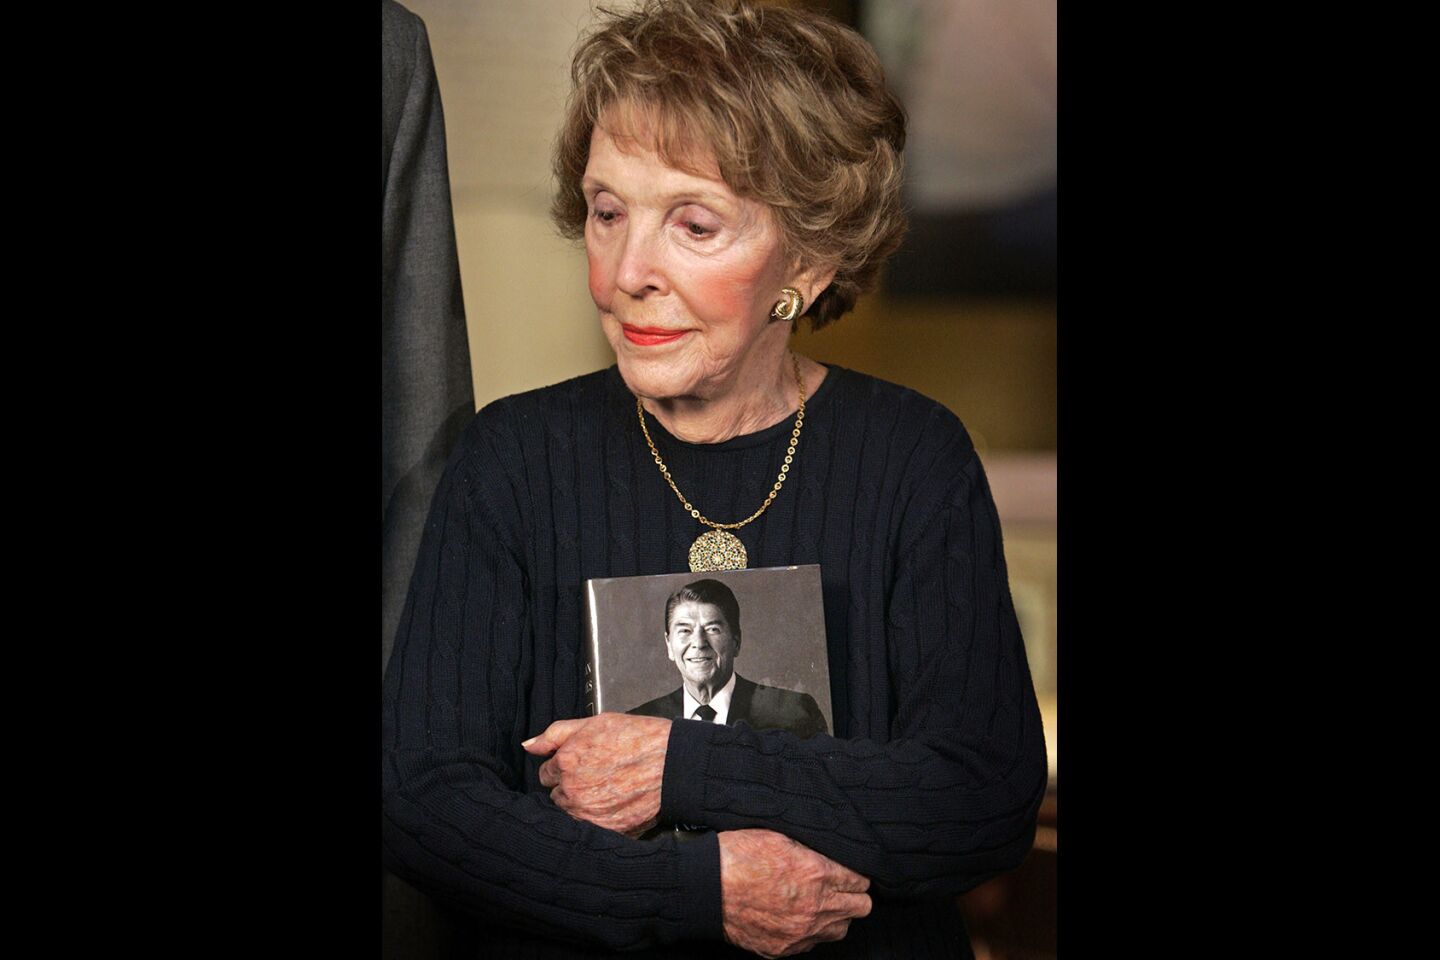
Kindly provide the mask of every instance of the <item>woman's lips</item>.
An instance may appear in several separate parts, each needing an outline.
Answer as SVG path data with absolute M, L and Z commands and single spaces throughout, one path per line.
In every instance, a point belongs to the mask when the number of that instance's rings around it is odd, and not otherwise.
M 622 323 L 622 331 L 627 340 L 638 345 L 648 346 L 665 344 L 675 341 L 690 331 L 686 330 L 675 331 L 658 328 L 639 327 Z

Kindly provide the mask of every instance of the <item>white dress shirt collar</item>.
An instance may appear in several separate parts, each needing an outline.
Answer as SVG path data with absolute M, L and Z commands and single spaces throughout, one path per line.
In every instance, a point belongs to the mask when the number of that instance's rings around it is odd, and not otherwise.
M 736 675 L 733 671 L 725 686 L 713 695 L 709 704 L 717 713 L 711 722 L 723 725 L 727 722 L 730 705 L 736 683 Z M 694 717 L 695 710 L 700 704 L 682 684 L 685 711 L 684 716 L 688 718 L 699 719 Z

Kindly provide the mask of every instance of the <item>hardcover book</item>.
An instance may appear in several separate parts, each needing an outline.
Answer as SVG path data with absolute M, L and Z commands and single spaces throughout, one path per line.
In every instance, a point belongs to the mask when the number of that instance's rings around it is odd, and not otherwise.
M 802 738 L 833 730 L 827 652 L 819 565 L 797 566 L 586 580 L 588 652 L 584 690 L 591 715 L 608 711 L 787 730 Z

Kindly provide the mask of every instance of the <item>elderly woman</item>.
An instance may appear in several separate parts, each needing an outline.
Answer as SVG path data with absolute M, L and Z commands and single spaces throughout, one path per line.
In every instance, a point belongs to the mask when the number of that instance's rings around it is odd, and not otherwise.
M 384 686 L 384 846 L 391 869 L 484 921 L 491 954 L 566 956 L 624 949 L 678 956 L 734 953 L 721 941 L 770 957 L 823 947 L 845 956 L 968 956 L 971 949 L 952 896 L 1020 862 L 1029 848 L 1047 777 L 1041 723 L 1010 598 L 995 508 L 972 442 L 951 412 L 910 390 L 795 355 L 788 344 L 797 317 L 817 327 L 841 317 L 872 282 L 904 230 L 899 198 L 904 119 L 871 48 L 853 32 L 815 14 L 735 0 L 660 0 L 605 17 L 576 53 L 569 111 L 556 148 L 556 222 L 586 245 L 590 290 L 618 363 L 610 369 L 487 405 L 460 439 L 435 496 Z M 616 714 L 585 718 L 581 585 L 586 578 L 815 563 L 821 565 L 835 736 Z M 695 840 L 633 840 L 656 823 L 710 827 Z

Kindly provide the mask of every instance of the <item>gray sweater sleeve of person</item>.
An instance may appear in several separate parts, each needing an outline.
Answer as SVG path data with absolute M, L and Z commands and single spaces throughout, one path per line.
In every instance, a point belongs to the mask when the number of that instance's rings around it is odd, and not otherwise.
M 392 0 L 382 0 L 383 75 L 382 96 L 383 273 L 382 278 L 382 441 L 383 603 L 382 666 L 388 660 L 429 504 L 451 447 L 475 410 L 451 202 L 443 113 L 427 32 L 421 19 Z

